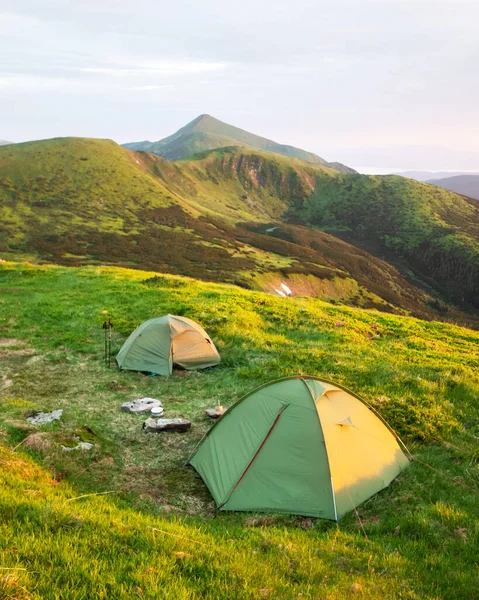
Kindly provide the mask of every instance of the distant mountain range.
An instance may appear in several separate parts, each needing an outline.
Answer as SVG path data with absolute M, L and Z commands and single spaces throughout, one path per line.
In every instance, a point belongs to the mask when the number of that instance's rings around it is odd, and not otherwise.
M 1 140 L 0 138 L 0 146 L 12 144 L 10 143 L 13 143 L 5 140 Z
M 431 171 L 404 171 L 400 172 L 391 173 L 393 174 L 423 182 L 427 182 L 434 181 L 457 176 L 462 175 L 479 175 L 479 173 L 474 173 L 463 171 L 441 171 L 437 172 Z
M 474 199 L 479 200 L 479 174 L 469 174 L 467 175 L 457 175 L 457 176 L 428 180 L 427 183 L 437 186 Z
M 206 280 L 221 281 L 272 292 L 284 281 L 296 295 L 312 296 L 396 312 L 410 311 L 419 316 L 436 315 L 438 311 L 450 311 L 450 302 L 479 309 L 479 203 L 439 188 L 396 176 L 370 176 L 342 173 L 332 168 L 250 148 L 230 147 L 207 151 L 178 162 L 169 162 L 154 154 L 130 151 L 110 141 L 78 138 L 62 138 L 0 147 L 0 253 L 34 255 L 44 260 L 73 265 L 106 263 L 180 274 Z
M 396 175 L 430 184 L 474 199 L 479 200 L 479 173 L 440 171 L 442 172 L 422 171 L 406 171 L 396 173 Z
M 270 152 L 297 159 L 314 164 L 329 167 L 344 173 L 355 173 L 356 171 L 340 163 L 334 162 L 329 162 L 313 153 L 288 145 L 284 145 L 248 132 L 223 122 L 207 114 L 202 114 L 170 136 L 156 142 L 144 141 L 122 144 L 127 149 L 152 153 L 171 161 L 180 160 L 205 151 L 232 146 L 250 148 Z

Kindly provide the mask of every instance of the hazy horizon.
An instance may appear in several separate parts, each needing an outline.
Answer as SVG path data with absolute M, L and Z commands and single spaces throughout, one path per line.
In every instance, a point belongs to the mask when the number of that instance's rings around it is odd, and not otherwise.
M 282 143 L 290 144 L 357 168 L 407 170 L 479 171 L 479 120 L 477 114 L 479 78 L 473 76 L 479 61 L 479 45 L 476 29 L 479 13 L 479 4 L 473 0 L 369 0 L 359 4 L 353 0 L 326 1 L 300 0 L 293 5 L 285 0 L 255 2 L 244 0 L 241 11 L 226 10 L 220 0 L 207 0 L 198 6 L 179 0 L 173 5 L 142 0 L 132 3 L 111 0 L 89 1 L 71 5 L 60 0 L 4 0 L 0 9 L 3 47 L 0 65 L 0 138 L 14 142 L 65 136 L 110 138 L 121 143 L 166 137 L 203 112 L 228 123 Z

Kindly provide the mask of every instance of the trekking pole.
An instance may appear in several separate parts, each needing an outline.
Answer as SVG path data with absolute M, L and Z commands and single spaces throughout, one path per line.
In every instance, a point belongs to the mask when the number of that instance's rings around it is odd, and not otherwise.
M 111 348 L 112 334 L 113 324 L 111 318 L 109 318 L 108 323 L 108 368 L 112 367 L 111 366 Z
M 108 331 L 107 333 L 108 326 L 108 322 L 104 321 L 102 328 L 103 328 L 105 336 L 104 343 L 104 359 L 105 365 L 107 365 L 108 345 Z

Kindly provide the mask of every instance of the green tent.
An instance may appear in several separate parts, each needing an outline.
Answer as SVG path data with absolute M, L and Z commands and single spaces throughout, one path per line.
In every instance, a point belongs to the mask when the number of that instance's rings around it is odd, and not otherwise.
M 151 319 L 141 324 L 126 340 L 116 358 L 118 365 L 121 369 L 144 371 L 166 376 L 171 375 L 174 364 L 189 370 L 199 369 L 217 365 L 221 360 L 214 344 L 202 327 L 190 319 L 180 316 L 169 315 Z
M 388 485 L 410 463 L 398 444 L 395 434 L 359 397 L 338 385 L 313 377 L 299 376 L 277 380 L 260 387 L 243 397 L 220 418 L 203 439 L 189 462 L 203 478 L 220 510 L 271 512 L 281 512 L 336 520 Z

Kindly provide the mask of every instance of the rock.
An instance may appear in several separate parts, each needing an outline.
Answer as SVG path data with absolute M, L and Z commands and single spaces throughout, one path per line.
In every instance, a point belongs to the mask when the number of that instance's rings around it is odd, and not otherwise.
M 205 412 L 206 416 L 211 418 L 213 419 L 217 419 L 223 415 L 225 411 L 222 407 L 216 407 L 214 408 L 209 408 L 205 410 Z
M 152 418 L 148 418 L 143 424 L 143 430 L 147 433 L 152 432 L 173 431 L 184 432 L 191 428 L 191 422 L 187 420 L 182 418 L 158 419 Z
M 79 442 L 76 446 L 72 447 L 64 446 L 62 444 L 62 448 L 64 451 L 81 450 L 89 450 L 93 448 L 94 444 L 87 442 Z
M 87 450 L 89 450 L 93 448 L 94 446 L 94 444 L 87 442 L 79 442 L 79 443 L 76 447 L 76 449 Z
M 162 407 L 161 401 L 151 398 L 144 398 L 122 403 L 121 410 L 125 412 L 137 414 L 147 413 L 150 412 L 153 407 Z
M 63 409 L 59 409 L 49 413 L 45 413 L 41 411 L 33 416 L 27 418 L 27 422 L 37 425 L 42 425 L 50 423 L 61 418 L 63 413 Z

